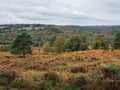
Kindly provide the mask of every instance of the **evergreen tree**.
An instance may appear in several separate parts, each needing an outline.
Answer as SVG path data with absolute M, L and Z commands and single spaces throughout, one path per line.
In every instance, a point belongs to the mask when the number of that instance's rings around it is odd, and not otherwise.
M 118 32 L 115 37 L 113 41 L 113 49 L 120 49 L 120 32 Z
M 26 54 L 32 54 L 31 45 L 32 45 L 32 41 L 30 35 L 29 35 L 26 33 L 21 33 L 21 34 L 17 36 L 15 40 L 13 42 L 11 46 L 11 53 L 14 54 L 22 54 L 22 55 L 25 59 Z

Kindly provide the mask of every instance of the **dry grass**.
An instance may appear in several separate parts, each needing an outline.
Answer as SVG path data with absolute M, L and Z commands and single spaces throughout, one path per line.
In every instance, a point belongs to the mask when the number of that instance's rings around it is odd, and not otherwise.
M 58 54 L 45 54 L 36 50 L 35 50 L 33 55 L 31 56 L 27 56 L 27 58 L 19 58 L 19 56 L 15 56 L 11 55 L 8 51 L 7 53 L 0 52 L 0 67 L 4 67 L 11 68 L 19 69 L 23 72 L 25 72 L 29 70 L 29 72 L 43 72 L 41 73 L 48 71 L 54 71 L 59 72 L 62 76 L 62 73 L 70 74 L 70 71 L 71 67 L 75 66 L 84 67 L 87 69 L 88 73 L 93 69 L 95 64 L 114 64 L 118 66 L 120 65 L 120 51 L 110 51 L 96 50 L 84 51 L 68 53 Z M 6 56 L 9 56 L 9 58 L 6 58 Z M 79 60 L 76 58 L 79 57 Z
M 12 55 L 8 52 L 5 53 L 1 52 L 0 53 L 0 69 L 5 68 L 11 69 L 12 70 L 16 70 L 17 75 L 22 78 L 26 81 L 34 81 L 33 78 L 35 75 L 39 75 L 39 79 L 41 80 L 44 74 L 49 71 L 50 72 L 54 72 L 58 74 L 58 76 L 62 77 L 66 80 L 70 79 L 68 78 L 79 76 L 80 73 L 83 73 L 87 75 L 95 70 L 97 65 L 102 65 L 100 66 L 107 64 L 114 64 L 119 67 L 120 67 L 120 51 L 109 51 L 97 50 L 83 51 L 68 53 L 59 54 L 55 54 L 49 53 L 50 54 L 45 54 L 42 52 L 40 52 L 36 49 L 35 49 L 32 56 L 29 56 L 28 54 L 27 58 L 19 58 L 19 56 L 16 56 Z M 74 68 L 72 67 L 76 67 L 74 69 L 77 67 L 84 67 L 82 68 L 86 70 L 84 71 L 75 71 L 75 73 L 74 73 L 70 71 Z M 8 57 L 9 55 L 9 59 Z

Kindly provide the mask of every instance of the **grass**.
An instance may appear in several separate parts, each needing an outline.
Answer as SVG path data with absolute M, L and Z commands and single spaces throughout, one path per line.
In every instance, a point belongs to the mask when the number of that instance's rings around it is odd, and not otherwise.
M 111 74 L 115 71 L 119 72 L 120 70 L 120 58 L 119 60 L 120 55 L 120 51 L 109 51 L 97 50 L 83 51 L 67 53 L 58 54 L 54 53 L 55 54 L 51 53 L 45 54 L 42 52 L 40 52 L 36 49 L 34 49 L 32 57 L 28 55 L 27 58 L 20 58 L 17 56 L 12 55 L 8 52 L 0 52 L 0 70 L 5 69 L 9 70 L 11 74 L 14 70 L 15 75 L 15 79 L 10 81 L 8 84 L 11 88 L 18 88 L 15 90 L 22 90 L 20 89 L 29 90 L 29 88 L 34 88 L 32 89 L 31 90 L 40 90 L 41 87 L 46 88 L 44 89 L 46 90 L 52 90 L 51 88 L 55 88 L 53 90 L 61 90 L 63 88 L 61 87 L 69 88 L 71 87 L 72 88 L 71 84 L 71 80 L 72 81 L 78 77 L 79 77 L 83 72 L 87 80 L 88 80 L 86 85 L 89 87 L 88 89 L 97 84 L 98 86 L 98 82 L 102 82 L 106 84 L 109 82 L 112 83 L 111 81 L 114 80 L 116 80 L 116 78 L 114 78 L 114 74 L 115 74 L 115 77 L 119 78 L 119 73 L 115 73 L 114 72 L 113 76 L 109 77 L 111 75 L 106 74 L 106 72 L 113 71 L 109 73 Z M 44 80 L 45 75 L 48 76 L 45 74 L 49 72 L 53 72 L 52 74 L 49 74 L 54 76 L 54 72 L 57 76 L 54 77 L 59 77 L 61 78 L 60 82 L 52 83 L 52 81 Z M 107 88 L 107 90 L 111 90 L 108 88 L 114 88 L 110 86 L 101 86 L 103 85 L 100 86 L 95 88 L 94 90 L 100 90 L 104 88 Z M 104 73 L 105 75 L 109 75 L 103 79 L 99 78 L 102 76 L 104 77 Z M 91 78 L 96 80 L 91 80 L 95 82 L 90 85 Z M 75 58 L 79 56 L 81 59 L 82 57 L 82 61 Z M 1 80 L 8 80 L 9 78 L 6 79 L 6 76 L 5 78 Z M 43 83 L 43 81 L 45 86 L 42 86 L 41 85 L 41 83 Z M 12 84 L 15 84 L 16 82 L 16 87 Z M 9 56 L 9 58 L 6 58 L 6 56 Z M 53 80 L 55 78 L 51 76 Z M 49 89 L 46 87 L 47 85 L 48 87 L 49 85 Z M 74 85 L 75 85 L 76 81 L 75 83 L 72 83 Z M 78 86 L 77 88 L 82 88 Z M 0 85 L 2 89 L 4 86 L 3 87 Z M 85 87 L 84 85 L 81 87 Z M 53 86 L 51 87 L 50 85 L 51 85 Z M 92 59 L 95 58 L 97 59 Z M 97 77 L 97 81 L 96 79 Z

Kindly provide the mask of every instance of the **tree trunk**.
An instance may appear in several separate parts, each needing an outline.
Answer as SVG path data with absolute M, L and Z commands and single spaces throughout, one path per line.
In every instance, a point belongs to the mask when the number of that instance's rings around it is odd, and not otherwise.
M 27 57 L 25 55 L 25 49 L 23 49 L 23 58 Z
M 26 56 L 24 52 L 23 54 L 23 58 L 27 57 Z

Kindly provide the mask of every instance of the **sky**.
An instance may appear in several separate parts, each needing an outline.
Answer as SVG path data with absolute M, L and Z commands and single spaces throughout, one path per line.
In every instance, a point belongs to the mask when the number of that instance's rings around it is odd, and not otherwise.
M 120 0 L 0 0 L 0 24 L 48 24 L 65 25 L 120 25 Z

